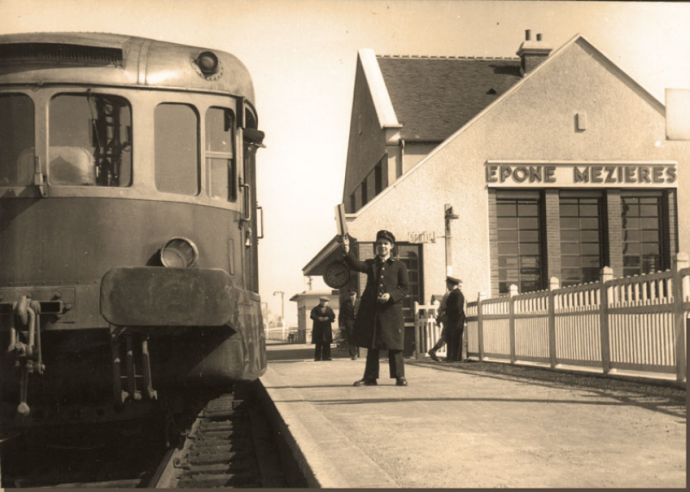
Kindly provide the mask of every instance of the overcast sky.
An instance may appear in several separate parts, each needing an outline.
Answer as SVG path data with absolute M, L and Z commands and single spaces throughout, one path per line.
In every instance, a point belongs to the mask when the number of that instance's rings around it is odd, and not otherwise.
M 266 131 L 265 148 L 258 153 L 258 198 L 265 211 L 265 239 L 260 242 L 260 293 L 273 312 L 280 313 L 280 296 L 273 296 L 273 291 L 284 291 L 288 322 L 296 326 L 296 308 L 287 299 L 307 288 L 300 269 L 335 235 L 334 206 L 342 200 L 342 195 L 357 49 L 371 48 L 378 54 L 481 56 L 514 56 L 528 28 L 542 36 L 555 49 L 580 33 L 663 103 L 665 88 L 690 88 L 690 3 L 587 2 L 486 2 L 419 0 L 389 1 L 360 0 L 294 0 L 0 0 L 0 34 L 45 31 L 89 31 L 127 34 L 228 51 L 239 57 L 253 75 L 261 130 Z M 314 280 L 314 288 L 326 288 L 320 278 Z

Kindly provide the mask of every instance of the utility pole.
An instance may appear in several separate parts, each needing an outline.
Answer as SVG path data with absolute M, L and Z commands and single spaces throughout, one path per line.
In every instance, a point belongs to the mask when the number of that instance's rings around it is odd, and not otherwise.
M 452 205 L 448 203 L 444 205 L 445 210 L 444 214 L 445 222 L 445 245 L 446 267 L 446 276 L 452 276 L 453 272 L 452 247 L 451 220 L 460 218 L 457 214 L 453 214 L 453 210 Z
M 274 295 L 280 294 L 281 296 L 281 323 L 283 339 L 285 339 L 285 331 L 284 310 L 284 291 L 274 291 L 273 295 L 276 296 Z

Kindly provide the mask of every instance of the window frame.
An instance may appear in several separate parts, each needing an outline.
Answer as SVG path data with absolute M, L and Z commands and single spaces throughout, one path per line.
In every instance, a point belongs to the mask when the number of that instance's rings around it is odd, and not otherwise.
M 204 115 L 203 124 L 204 134 L 203 159 L 206 170 L 206 188 L 208 197 L 212 200 L 217 202 L 238 203 L 240 192 L 240 172 L 238 163 L 237 126 L 238 119 L 235 111 L 230 107 L 211 104 L 204 109 Z M 232 152 L 228 152 L 216 151 L 207 149 L 207 119 L 210 109 L 221 109 L 229 112 L 232 124 L 230 129 L 231 133 L 231 142 Z M 231 170 L 233 174 L 233 189 L 230 193 L 230 188 L 228 184 L 228 198 L 217 197 L 213 196 L 213 174 L 211 171 L 210 159 L 225 159 L 231 161 Z

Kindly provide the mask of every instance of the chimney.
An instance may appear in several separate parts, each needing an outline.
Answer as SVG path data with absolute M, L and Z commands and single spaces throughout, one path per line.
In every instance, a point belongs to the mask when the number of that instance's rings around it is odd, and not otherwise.
M 542 34 L 540 33 L 536 35 L 536 41 L 531 41 L 531 30 L 525 30 L 525 40 L 520 46 L 516 54 L 521 58 L 521 72 L 523 76 L 535 69 L 536 67 L 546 59 L 552 50 L 552 48 L 546 43 L 542 41 Z

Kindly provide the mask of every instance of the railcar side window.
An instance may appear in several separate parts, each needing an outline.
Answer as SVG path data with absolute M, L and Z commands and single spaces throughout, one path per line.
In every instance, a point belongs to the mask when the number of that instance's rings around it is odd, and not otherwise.
M 200 185 L 198 155 L 198 132 L 199 122 L 197 112 L 191 106 L 183 104 L 165 103 L 157 106 L 155 110 L 154 136 L 155 146 L 155 176 L 156 188 L 160 191 L 186 195 L 195 195 L 199 193 Z
M 0 98 L 0 186 L 25 186 L 31 184 L 34 170 L 34 104 L 30 97 L 22 94 L 2 94 Z
M 234 202 L 237 198 L 236 166 L 234 157 L 233 116 L 231 110 L 224 108 L 212 107 L 207 111 L 205 121 L 206 143 L 206 156 L 210 179 L 210 189 L 211 197 Z
M 125 187 L 130 186 L 132 181 L 132 115 L 130 103 L 122 97 L 106 94 L 61 94 L 54 97 L 50 104 L 48 161 L 49 165 L 49 184 L 59 186 L 88 186 Z

